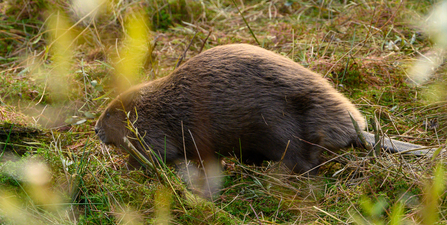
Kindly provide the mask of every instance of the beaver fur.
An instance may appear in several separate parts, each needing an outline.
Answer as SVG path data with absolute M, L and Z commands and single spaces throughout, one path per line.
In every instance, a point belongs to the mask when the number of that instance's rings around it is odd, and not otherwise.
M 324 78 L 287 58 L 259 47 L 245 44 L 232 44 L 212 48 L 192 58 L 165 77 L 136 86 L 120 95 L 110 103 L 97 122 L 95 130 L 100 139 L 106 144 L 122 146 L 125 136 L 142 153 L 148 146 L 142 146 L 128 129 L 127 115 L 145 141 L 165 162 L 173 162 L 187 158 L 191 159 L 216 160 L 220 155 L 225 156 L 234 155 L 249 163 L 260 163 L 264 160 L 280 161 L 296 173 L 309 172 L 314 175 L 320 162 L 320 154 L 323 149 L 335 150 L 349 146 L 358 140 L 349 112 L 363 130 L 365 126 L 364 118 L 356 107 Z

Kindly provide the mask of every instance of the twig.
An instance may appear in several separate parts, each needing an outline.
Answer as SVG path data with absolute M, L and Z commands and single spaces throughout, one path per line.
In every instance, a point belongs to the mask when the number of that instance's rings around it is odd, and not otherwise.
M 194 39 L 199 31 L 197 31 L 194 35 L 190 42 L 188 46 L 185 50 L 183 54 L 179 59 L 174 69 L 179 67 L 179 66 L 183 60 L 186 56 L 186 54 L 190 47 Z
M 250 207 L 254 213 L 260 225 L 262 225 L 262 224 L 259 218 L 252 205 L 253 204 L 249 204 L 250 206 Z
M 201 47 L 199 51 L 199 53 L 201 53 L 206 43 L 212 32 L 212 30 L 210 31 L 209 32 L 207 36 L 203 42 Z

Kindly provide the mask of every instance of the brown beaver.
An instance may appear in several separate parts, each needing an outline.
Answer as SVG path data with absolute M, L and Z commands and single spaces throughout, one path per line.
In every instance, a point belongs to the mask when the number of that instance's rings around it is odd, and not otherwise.
M 351 145 L 358 140 L 349 112 L 356 121 L 361 129 L 365 129 L 365 120 L 357 108 L 346 98 L 332 87 L 326 79 L 283 56 L 261 48 L 245 44 L 232 44 L 213 48 L 195 56 L 165 77 L 139 85 L 123 93 L 110 103 L 97 122 L 95 130 L 100 139 L 106 144 L 122 146 L 124 138 L 128 135 L 131 143 L 141 152 L 150 147 L 166 162 L 174 162 L 185 158 L 184 152 L 189 159 L 202 159 L 205 163 L 220 156 L 235 155 L 244 161 L 250 163 L 260 163 L 264 160 L 282 161 L 288 168 L 297 173 L 309 172 L 315 174 L 320 163 L 319 155 L 324 148 L 335 150 Z M 134 137 L 127 127 L 126 114 L 148 146 L 143 147 Z

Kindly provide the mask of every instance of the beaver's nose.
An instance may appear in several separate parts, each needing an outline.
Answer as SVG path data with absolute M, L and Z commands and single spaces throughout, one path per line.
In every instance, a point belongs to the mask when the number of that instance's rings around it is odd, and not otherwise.
M 95 129 L 95 134 L 98 134 L 99 130 L 99 129 L 95 127 L 94 131 Z

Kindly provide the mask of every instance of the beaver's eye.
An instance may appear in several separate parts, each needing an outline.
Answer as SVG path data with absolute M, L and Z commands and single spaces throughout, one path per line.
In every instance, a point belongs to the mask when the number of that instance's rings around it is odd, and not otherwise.
M 108 110 L 105 115 L 106 118 L 110 117 L 110 112 Z

